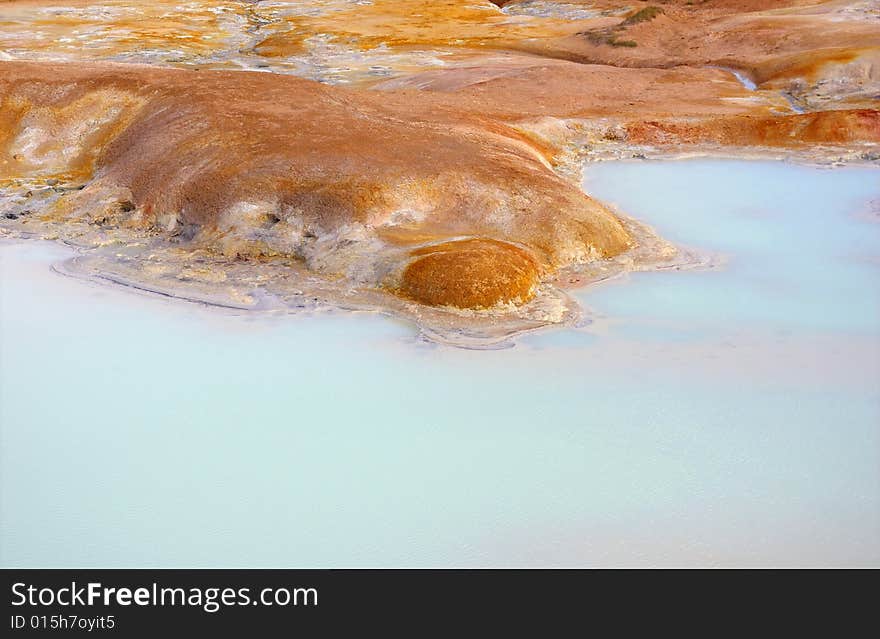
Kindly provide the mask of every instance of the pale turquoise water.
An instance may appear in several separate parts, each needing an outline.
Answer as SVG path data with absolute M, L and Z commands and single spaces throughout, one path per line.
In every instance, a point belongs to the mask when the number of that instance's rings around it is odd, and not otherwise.
M 609 164 L 590 167 L 587 189 L 654 225 L 669 239 L 727 255 L 725 267 L 706 271 L 641 273 L 578 294 L 598 318 L 592 328 L 530 335 L 511 350 L 476 352 L 418 343 L 412 329 L 381 316 L 341 314 L 295 318 L 238 316 L 73 280 L 48 272 L 48 263 L 67 254 L 59 247 L 40 244 L 0 245 L 0 560 L 3 565 L 322 566 L 705 565 L 880 564 L 880 225 L 865 203 L 880 196 L 880 170 L 812 169 L 777 163 L 689 161 Z

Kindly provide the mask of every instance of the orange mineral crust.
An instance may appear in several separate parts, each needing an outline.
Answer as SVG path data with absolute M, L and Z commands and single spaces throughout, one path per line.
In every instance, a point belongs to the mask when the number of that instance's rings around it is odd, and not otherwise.
M 0 132 L 0 177 L 7 179 L 53 178 L 79 181 L 84 187 L 61 198 L 45 214 L 57 218 L 80 218 L 182 238 L 228 255 L 248 257 L 292 256 L 304 260 L 314 271 L 367 286 L 395 287 L 398 273 L 426 238 L 485 237 L 521 245 L 516 251 L 493 252 L 498 300 L 522 298 L 522 286 L 501 265 L 507 259 L 518 269 L 526 254 L 534 273 L 619 254 L 630 246 L 630 236 L 614 215 L 550 169 L 542 155 L 513 129 L 475 115 L 386 102 L 382 94 L 329 87 L 288 76 L 156 69 L 132 66 L 0 63 L 0 94 L 3 128 Z M 473 271 L 440 272 L 443 262 L 434 260 L 419 267 L 421 286 L 409 292 L 416 299 L 432 267 L 447 288 Z M 485 306 L 486 297 L 462 295 L 447 302 Z
M 404 271 L 401 284 L 401 291 L 404 295 L 422 303 L 438 306 L 452 306 L 462 308 L 491 308 L 500 304 L 520 304 L 533 298 L 540 276 L 540 269 L 530 252 L 509 243 L 482 239 L 470 239 L 449 242 L 423 247 L 412 252 L 415 258 Z
M 780 118 L 742 117 L 721 118 L 699 122 L 653 121 L 640 121 L 626 125 L 628 141 L 637 144 L 647 144 L 659 146 L 704 144 L 709 143 L 732 147 L 779 147 L 794 146 L 795 142 L 802 145 L 821 144 L 843 145 L 868 142 L 876 144 L 880 142 L 880 110 L 854 109 L 801 114 Z
M 880 151 L 880 4 L 875 0 L 441 0 L 270 0 L 258 1 L 0 0 L 0 232 L 62 238 L 86 246 L 121 246 L 128 281 L 174 271 L 180 287 L 229 281 L 229 287 L 288 277 L 334 288 L 335 301 L 357 298 L 381 308 L 466 309 L 457 318 L 528 312 L 529 327 L 561 317 L 554 282 L 593 280 L 667 259 L 674 250 L 643 227 L 582 192 L 579 175 L 583 161 L 670 153 L 795 154 L 812 161 L 877 161 Z M 179 260 L 176 272 L 162 260 Z
M 834 108 L 843 101 L 860 106 L 876 101 L 880 82 L 877 72 L 877 56 L 880 49 L 880 7 L 872 0 L 836 0 L 764 1 L 708 0 L 693 2 L 675 0 L 667 2 L 630 2 L 633 11 L 621 16 L 613 25 L 585 28 L 568 37 L 534 40 L 523 44 L 522 50 L 550 57 L 629 68 L 642 67 L 724 67 L 736 70 L 760 88 L 771 88 L 791 93 L 805 107 Z

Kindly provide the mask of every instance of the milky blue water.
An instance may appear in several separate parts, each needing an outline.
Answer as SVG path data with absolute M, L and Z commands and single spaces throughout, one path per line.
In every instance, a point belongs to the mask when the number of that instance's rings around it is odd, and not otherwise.
M 577 293 L 595 320 L 588 328 L 528 335 L 514 349 L 481 353 L 420 343 L 412 328 L 379 315 L 342 313 L 299 317 L 236 315 L 66 278 L 49 271 L 49 263 L 69 255 L 63 247 L 33 243 L 0 245 L 0 564 L 7 566 L 313 566 L 880 565 L 880 222 L 868 201 L 880 197 L 880 170 L 816 169 L 782 163 L 700 160 L 603 164 L 589 167 L 585 184 L 590 192 L 656 227 L 667 239 L 725 256 L 723 266 L 709 270 L 639 273 Z

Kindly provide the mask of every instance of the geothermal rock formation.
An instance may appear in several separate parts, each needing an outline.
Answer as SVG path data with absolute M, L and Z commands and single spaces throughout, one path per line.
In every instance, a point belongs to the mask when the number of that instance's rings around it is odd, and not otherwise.
M 538 1 L 408 0 L 213 1 L 172 2 L 9 0 L 0 3 L 0 218 L 5 234 L 60 237 L 94 251 L 109 244 L 142 258 L 139 279 L 150 280 L 149 255 L 163 251 L 168 261 L 198 254 L 203 282 L 226 282 L 231 263 L 258 271 L 248 285 L 287 265 L 302 279 L 317 278 L 327 299 L 368 290 L 372 304 L 419 314 L 418 306 L 482 310 L 487 323 L 509 313 L 538 323 L 559 320 L 534 302 L 569 272 L 635 264 L 668 247 L 580 191 L 577 166 L 582 159 L 687 151 L 764 154 L 796 151 L 815 159 L 876 160 L 880 143 L 880 2 L 873 0 Z M 194 265 L 182 260 L 176 281 L 185 290 Z

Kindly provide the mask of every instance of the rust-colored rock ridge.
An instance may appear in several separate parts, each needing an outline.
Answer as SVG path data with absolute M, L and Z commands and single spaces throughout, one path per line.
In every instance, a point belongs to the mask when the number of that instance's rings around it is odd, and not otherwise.
M 435 338 L 492 338 L 573 319 L 578 313 L 561 289 L 563 284 L 687 258 L 632 220 L 587 196 L 578 185 L 582 161 L 686 153 L 795 155 L 814 161 L 876 161 L 880 154 L 880 1 L 716 0 L 682 2 L 418 0 L 222 1 L 167 2 L 0 0 L 0 231 L 7 236 L 63 238 L 84 251 L 69 270 L 182 297 L 245 308 L 298 308 L 315 304 L 382 309 L 412 318 Z

